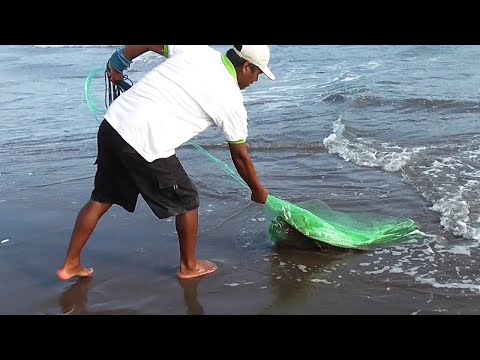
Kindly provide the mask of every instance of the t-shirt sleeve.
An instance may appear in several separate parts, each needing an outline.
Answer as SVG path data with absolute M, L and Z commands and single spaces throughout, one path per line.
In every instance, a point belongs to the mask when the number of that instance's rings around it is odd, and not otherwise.
M 247 119 L 248 117 L 247 112 L 244 106 L 242 105 L 224 112 L 214 119 L 215 124 L 220 128 L 223 134 L 226 141 L 230 143 L 237 143 L 237 144 L 246 142 L 248 135 L 248 123 Z
M 176 54 L 181 52 L 194 51 L 198 51 L 199 47 L 200 48 L 204 46 L 194 45 L 164 45 L 164 57 L 168 59 Z
M 178 45 L 164 45 L 164 57 L 168 59 L 176 53 L 178 49 Z

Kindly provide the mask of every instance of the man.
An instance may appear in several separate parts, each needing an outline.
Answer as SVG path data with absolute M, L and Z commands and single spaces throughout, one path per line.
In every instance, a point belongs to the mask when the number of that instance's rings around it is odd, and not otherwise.
M 175 149 L 212 125 L 219 126 L 228 144 L 232 160 L 238 172 L 251 189 L 251 200 L 260 204 L 266 204 L 268 192 L 258 180 L 254 166 L 247 150 L 247 115 L 241 91 L 256 81 L 262 73 L 274 81 L 274 76 L 268 67 L 270 51 L 267 45 L 236 45 L 224 55 L 209 46 L 130 45 L 117 50 L 108 62 L 110 80 L 117 85 L 123 78 L 123 72 L 135 58 L 148 51 L 153 51 L 165 57 L 165 61 L 152 70 L 110 105 L 98 130 L 98 145 L 97 168 L 94 185 L 90 200 L 84 205 L 77 216 L 64 262 L 56 274 L 60 280 L 67 280 L 76 276 L 83 277 L 92 275 L 94 269 L 84 267 L 80 262 L 81 253 L 101 217 L 116 203 L 131 213 L 135 210 L 138 194 L 142 196 L 157 217 L 162 219 L 174 216 L 180 245 L 180 264 L 177 276 L 181 279 L 193 278 L 215 272 L 217 265 L 207 260 L 198 260 L 195 253 L 197 240 L 199 199 L 197 191 L 175 155 Z

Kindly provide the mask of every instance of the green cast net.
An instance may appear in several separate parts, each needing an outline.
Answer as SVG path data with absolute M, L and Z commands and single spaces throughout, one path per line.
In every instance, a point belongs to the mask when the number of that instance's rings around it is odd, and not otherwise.
M 412 239 L 415 234 L 421 233 L 413 219 L 397 219 L 378 215 L 374 216 L 362 214 L 338 212 L 332 209 L 321 200 L 312 200 L 295 204 L 269 194 L 265 207 L 266 214 L 269 221 L 268 232 L 269 240 L 275 245 L 281 246 L 301 237 L 320 247 L 324 244 L 340 248 L 355 249 L 368 249 Z M 124 83 L 119 89 L 109 83 L 105 75 L 105 67 L 95 70 L 87 76 L 85 83 L 85 94 L 88 108 L 95 118 L 100 122 L 109 104 L 124 91 L 128 90 L 129 85 Z M 248 186 L 238 173 L 221 160 L 215 157 L 197 143 L 191 141 L 187 143 L 194 147 L 238 183 L 248 190 Z M 105 106 L 98 107 L 98 94 L 93 87 L 94 80 L 100 76 L 106 79 L 104 88 Z
M 292 228 L 307 237 L 318 242 L 341 248 L 366 249 L 399 242 L 419 232 L 414 221 L 410 219 L 398 219 L 376 216 L 372 217 L 364 214 L 352 214 L 336 211 L 320 200 L 312 200 L 295 205 L 289 202 L 269 195 L 266 209 L 271 213 L 270 217 L 269 236 L 274 243 L 279 245 L 283 242 L 288 242 L 292 234 Z
M 266 214 L 269 221 L 268 235 L 270 240 L 274 245 L 283 246 L 297 245 L 302 241 L 305 245 L 305 240 L 298 236 L 300 234 L 316 243 L 321 247 L 321 243 L 341 248 L 358 249 L 367 249 L 399 242 L 406 240 L 420 233 L 414 221 L 410 219 L 397 219 L 390 217 L 366 214 L 347 213 L 333 210 L 324 202 L 320 200 L 312 200 L 295 204 L 269 194 L 265 208 Z M 240 175 L 225 163 L 208 152 L 203 147 L 191 141 L 190 144 L 212 161 L 245 188 L 250 189 Z M 298 243 L 292 245 L 292 240 Z

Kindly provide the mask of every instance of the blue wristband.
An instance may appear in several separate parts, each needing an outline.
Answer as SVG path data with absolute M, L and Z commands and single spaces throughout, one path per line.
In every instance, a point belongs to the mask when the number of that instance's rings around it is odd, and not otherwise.
M 132 62 L 132 61 L 128 60 L 123 54 L 123 53 L 122 49 L 117 49 L 111 57 L 109 61 L 110 65 L 116 70 L 121 73 L 126 69 L 129 67 Z

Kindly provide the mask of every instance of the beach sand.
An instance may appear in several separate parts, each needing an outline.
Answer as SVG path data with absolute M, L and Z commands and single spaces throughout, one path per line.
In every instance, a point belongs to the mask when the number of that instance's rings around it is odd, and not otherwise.
M 55 274 L 64 257 L 75 215 L 90 194 L 90 180 L 81 180 L 9 194 L 0 205 L 0 217 L 5 234 L 10 234 L 0 246 L 0 281 L 4 284 L 0 304 L 1 314 L 147 314 L 170 315 L 199 314 L 247 315 L 264 314 L 425 314 L 448 311 L 459 313 L 478 313 L 467 305 L 474 297 L 463 296 L 457 301 L 442 289 L 434 290 L 428 285 L 414 284 L 406 274 L 377 271 L 383 266 L 365 276 L 364 266 L 399 256 L 394 251 L 379 249 L 368 251 L 274 248 L 267 237 L 267 220 L 262 206 L 251 202 L 247 196 L 238 203 L 215 199 L 211 194 L 201 194 L 200 225 L 197 256 L 216 262 L 219 268 L 215 273 L 193 280 L 179 280 L 176 276 L 179 258 L 178 243 L 173 219 L 158 221 L 140 197 L 135 214 L 131 214 L 116 206 L 102 219 L 83 253 L 82 265 L 95 268 L 93 277 L 60 282 Z M 416 245 L 422 252 L 422 244 L 404 245 L 407 250 Z

